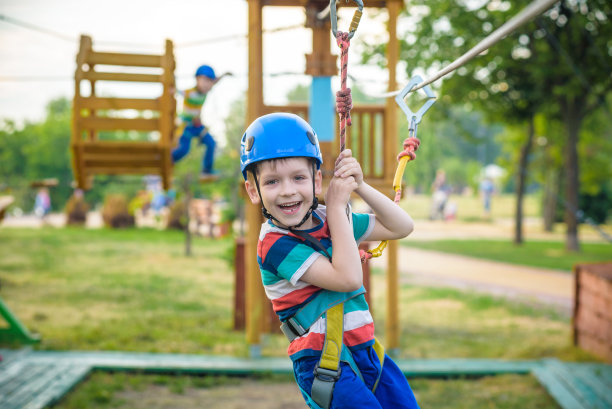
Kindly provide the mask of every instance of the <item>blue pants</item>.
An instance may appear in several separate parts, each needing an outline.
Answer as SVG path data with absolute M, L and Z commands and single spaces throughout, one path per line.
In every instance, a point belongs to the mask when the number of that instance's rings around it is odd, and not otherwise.
M 376 391 L 372 394 L 371 389 L 377 379 L 380 369 L 380 362 L 374 350 L 370 347 L 353 352 L 353 357 L 364 378 L 363 382 L 347 363 L 341 362 L 341 375 L 335 386 L 331 405 L 331 409 L 419 409 L 414 395 L 404 375 L 390 357 L 385 356 L 384 368 Z M 305 391 L 311 391 L 314 376 L 313 372 L 316 365 L 319 361 L 319 357 L 305 357 L 294 362 L 294 372 L 299 386 Z
M 172 158 L 173 162 L 177 162 L 190 152 L 191 140 L 194 137 L 199 138 L 201 143 L 206 146 L 206 151 L 203 160 L 202 167 L 203 173 L 212 173 L 213 168 L 214 154 L 216 143 L 212 136 L 203 125 L 196 127 L 192 125 L 187 125 L 184 130 L 179 140 L 178 145 L 172 152 Z

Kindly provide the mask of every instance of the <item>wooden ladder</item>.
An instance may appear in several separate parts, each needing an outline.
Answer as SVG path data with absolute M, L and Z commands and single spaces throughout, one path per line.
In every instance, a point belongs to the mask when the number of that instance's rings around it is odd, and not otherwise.
M 91 37 L 83 35 L 80 40 L 80 48 L 76 59 L 75 86 L 71 144 L 73 168 L 77 186 L 82 189 L 91 189 L 93 176 L 100 174 L 153 174 L 161 176 L 164 189 L 169 189 L 171 182 L 172 166 L 171 153 L 176 109 L 174 73 L 175 64 L 172 41 L 166 39 L 164 55 L 158 55 L 98 52 L 93 50 Z M 150 99 L 105 97 L 96 95 L 96 84 L 100 81 L 114 81 L 138 83 L 161 83 L 163 91 L 160 97 Z M 110 140 L 102 138 L 100 132 L 117 130 L 149 132 L 147 140 Z M 82 95 L 83 81 L 90 84 L 90 95 Z M 116 66 L 125 67 L 127 72 L 116 72 Z M 134 68 L 142 70 L 145 66 L 149 73 L 135 72 Z M 109 72 L 108 66 L 115 66 Z M 155 131 L 160 137 L 153 137 Z

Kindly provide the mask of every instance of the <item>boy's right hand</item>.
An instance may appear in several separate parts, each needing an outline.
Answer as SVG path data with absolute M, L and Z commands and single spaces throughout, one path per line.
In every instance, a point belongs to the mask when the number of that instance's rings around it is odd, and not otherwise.
M 332 207 L 337 206 L 342 209 L 346 208 L 352 192 L 358 188 L 358 184 L 353 176 L 343 177 L 334 177 L 331 179 L 325 198 L 326 207 Z

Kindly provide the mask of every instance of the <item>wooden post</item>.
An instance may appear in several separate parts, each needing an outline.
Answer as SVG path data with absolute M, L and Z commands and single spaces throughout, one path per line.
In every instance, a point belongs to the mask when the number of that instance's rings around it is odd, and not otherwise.
M 163 92 L 159 102 L 160 120 L 160 132 L 161 172 L 163 187 L 164 190 L 169 190 L 171 183 L 172 163 L 171 156 L 174 128 L 174 122 L 176 106 L 176 101 L 174 97 L 174 69 L 175 65 L 173 49 L 173 44 L 171 40 L 166 40 L 165 47 L 165 52 L 161 59 Z
M 246 212 L 247 230 L 245 248 L 246 280 L 246 335 L 249 346 L 249 353 L 251 357 L 259 357 L 261 353 L 261 332 L 263 321 L 263 292 L 257 258 L 257 245 L 261 220 L 261 212 L 258 206 L 252 205 L 247 199 Z M 261 0 L 248 0 L 248 55 L 249 65 L 247 103 L 247 125 L 259 117 L 263 106 L 263 75 L 262 52 L 263 47 L 262 40 L 262 9 L 263 5 Z
M 391 355 L 397 355 L 399 347 L 400 326 L 399 321 L 399 280 L 397 260 L 398 256 L 398 242 L 394 240 L 389 242 L 387 249 L 388 255 L 387 284 L 387 315 L 385 332 L 386 346 Z M 388 24 L 389 40 L 387 54 L 389 77 L 389 91 L 393 91 L 397 88 L 396 79 L 396 68 L 399 55 L 399 44 L 397 38 L 397 18 L 402 5 L 402 1 L 390 0 L 388 6 L 389 20 Z M 395 163 L 395 153 L 394 149 L 397 141 L 398 124 L 397 119 L 397 108 L 394 99 L 388 97 L 385 108 L 386 122 L 385 137 L 393 143 L 386 144 L 385 163 Z M 389 166 L 385 169 L 385 179 L 393 179 L 393 167 Z

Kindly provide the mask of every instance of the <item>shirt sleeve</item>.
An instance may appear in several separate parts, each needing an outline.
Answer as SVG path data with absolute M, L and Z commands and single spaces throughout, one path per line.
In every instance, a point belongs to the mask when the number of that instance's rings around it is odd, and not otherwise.
M 265 257 L 262 267 L 269 271 L 273 271 L 278 277 L 290 281 L 294 286 L 308 269 L 321 254 L 302 242 L 290 236 L 284 236 L 277 240 L 269 248 Z
M 374 227 L 375 221 L 375 216 L 372 214 L 356 213 L 352 213 L 352 221 L 354 238 L 358 244 L 363 241 L 367 239 L 370 235 Z

